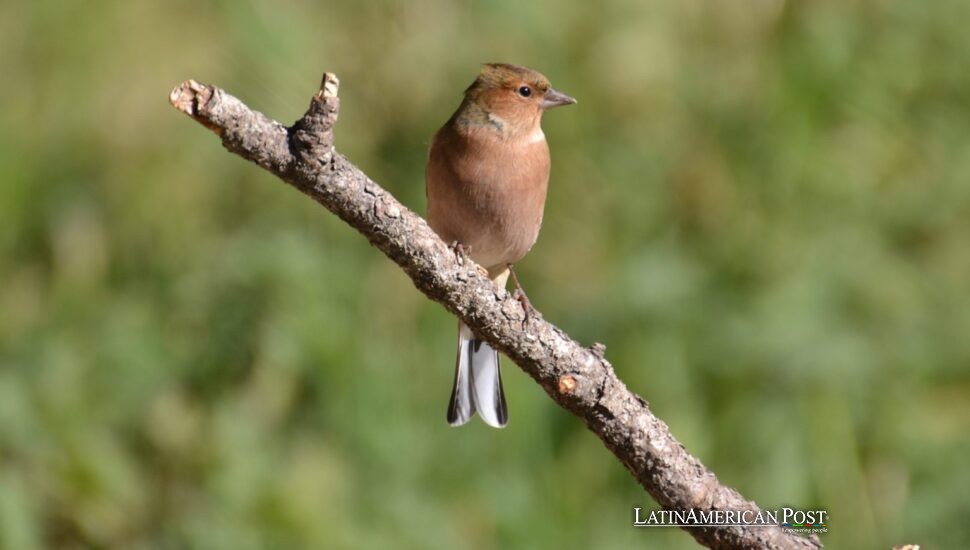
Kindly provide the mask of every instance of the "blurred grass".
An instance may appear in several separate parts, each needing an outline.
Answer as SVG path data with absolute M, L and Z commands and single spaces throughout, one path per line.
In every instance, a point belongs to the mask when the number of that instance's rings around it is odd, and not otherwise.
M 513 422 L 501 433 L 478 425 L 451 431 L 442 421 L 453 359 L 454 320 L 419 295 L 400 272 L 342 223 L 261 171 L 225 153 L 214 138 L 167 106 L 166 92 L 186 77 L 216 83 L 279 121 L 300 117 L 324 69 L 343 78 L 338 147 L 403 201 L 423 213 L 423 165 L 428 138 L 450 114 L 481 61 L 504 60 L 537 67 L 581 103 L 546 117 L 555 166 L 543 235 L 520 269 L 531 297 L 551 320 L 585 343 L 604 342 L 619 374 L 722 479 L 766 507 L 827 508 L 829 548 L 879 548 L 914 541 L 929 549 L 969 547 L 970 425 L 970 35 L 964 29 L 970 5 L 954 2 L 756 0 L 737 7 L 708 2 L 443 2 L 73 2 L 0 4 L 0 71 L 8 83 L 0 117 L 0 548 L 101 547 L 561 548 L 695 547 L 689 536 L 676 530 L 634 530 L 631 508 L 655 506 L 594 438 L 510 364 L 506 377 Z

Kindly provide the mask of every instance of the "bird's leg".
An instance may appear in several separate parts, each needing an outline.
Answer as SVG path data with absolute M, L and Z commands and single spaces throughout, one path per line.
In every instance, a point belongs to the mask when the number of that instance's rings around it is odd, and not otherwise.
M 513 294 L 514 298 L 519 301 L 523 308 L 525 315 L 525 319 L 527 320 L 537 314 L 537 310 L 532 305 L 523 289 L 515 272 L 512 264 L 507 264 L 510 273 L 515 286 L 515 290 Z
M 471 247 L 463 245 L 460 241 L 455 240 L 450 243 L 449 247 L 454 251 L 458 264 L 462 266 L 464 265 L 465 259 L 470 257 Z

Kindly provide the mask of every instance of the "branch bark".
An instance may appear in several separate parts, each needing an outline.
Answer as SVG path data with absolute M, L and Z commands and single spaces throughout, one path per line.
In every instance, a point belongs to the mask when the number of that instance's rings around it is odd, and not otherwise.
M 356 229 L 407 273 L 419 290 L 464 321 L 477 334 L 506 355 L 541 385 L 557 404 L 583 420 L 589 430 L 595 433 L 661 507 L 671 510 L 724 511 L 759 511 L 758 505 L 723 484 L 673 437 L 666 424 L 651 412 L 646 401 L 626 388 L 604 356 L 605 348 L 598 343 L 587 349 L 538 315 L 526 319 L 520 304 L 505 290 L 497 287 L 470 261 L 461 262 L 420 217 L 399 202 L 333 148 L 333 130 L 339 110 L 338 79 L 327 72 L 305 115 L 289 128 L 253 110 L 219 88 L 189 80 L 176 87 L 169 96 L 172 105 L 216 133 L 228 150 L 255 163 L 314 199 Z M 804 538 L 776 527 L 734 526 L 684 528 L 700 543 L 710 548 L 779 549 L 821 549 L 818 537 Z

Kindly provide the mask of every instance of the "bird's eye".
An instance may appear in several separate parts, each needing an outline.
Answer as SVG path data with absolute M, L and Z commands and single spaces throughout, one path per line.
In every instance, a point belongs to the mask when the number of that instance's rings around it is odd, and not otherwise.
M 518 93 L 523 97 L 530 97 L 532 93 L 532 89 L 527 86 L 522 86 L 518 89 Z

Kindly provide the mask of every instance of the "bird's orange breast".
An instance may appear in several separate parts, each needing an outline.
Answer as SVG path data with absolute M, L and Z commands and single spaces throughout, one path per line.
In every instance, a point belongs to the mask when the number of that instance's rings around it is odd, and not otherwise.
M 471 258 L 488 269 L 519 261 L 536 241 L 541 223 L 549 178 L 550 162 L 548 146 L 538 126 L 535 131 L 507 140 L 490 128 L 458 129 L 450 122 L 435 135 L 430 151 L 426 174 L 428 209 L 428 220 L 431 226 L 446 242 L 457 241 L 470 248 Z

